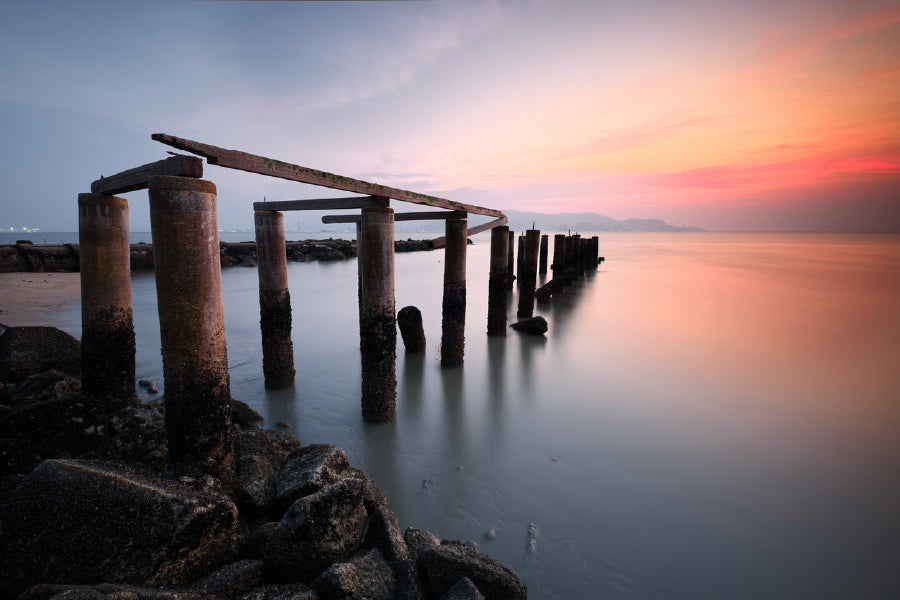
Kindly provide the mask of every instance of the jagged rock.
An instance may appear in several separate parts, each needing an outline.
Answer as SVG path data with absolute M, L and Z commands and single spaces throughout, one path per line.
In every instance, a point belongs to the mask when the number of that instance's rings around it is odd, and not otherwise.
M 337 249 L 325 245 L 317 244 L 311 248 L 311 254 L 316 260 L 323 261 L 343 260 L 347 258 L 344 253 L 343 253 Z
M 367 548 L 377 548 L 385 559 L 392 565 L 396 565 L 408 558 L 408 551 L 396 515 L 385 506 L 381 506 L 369 513 L 369 528 L 363 546 Z
M 487 600 L 501 599 L 526 598 L 527 594 L 525 586 L 514 572 L 495 559 L 463 545 L 453 544 L 443 544 L 438 546 L 428 546 L 418 554 L 418 562 L 426 570 L 431 591 L 438 597 L 446 593 L 463 577 L 469 578 Z
M 390 566 L 378 549 L 357 552 L 348 562 L 333 564 L 322 573 L 313 584 L 313 589 L 317 591 L 323 599 L 392 600 L 395 596 L 395 578 Z
M 313 444 L 301 448 L 293 452 L 285 458 L 277 472 L 276 481 L 276 491 L 279 501 L 292 501 L 315 492 L 327 485 L 341 479 L 343 471 L 349 467 L 349 462 L 345 453 L 342 449 L 336 446 L 324 444 Z
M 426 592 L 429 588 L 426 575 L 423 569 L 419 568 L 415 560 L 408 559 L 395 566 L 396 589 L 395 596 L 397 600 L 421 600 L 429 597 Z
M 363 500 L 367 511 L 371 513 L 380 506 L 386 506 L 390 503 L 384 493 L 372 477 L 360 469 L 353 467 L 349 467 L 343 471 L 343 477 L 360 479 L 363 483 L 364 489 L 364 495 Z
M 467 577 L 463 577 L 444 594 L 440 598 L 440 600 L 485 600 L 485 598 L 474 584 Z
M 18 600 L 53 600 L 77 598 L 101 598 L 107 600 L 217 600 L 214 596 L 210 594 L 182 589 L 166 589 L 152 588 L 115 584 L 104 583 L 92 586 L 60 584 L 42 584 L 33 586 L 20 596 Z
M 521 332 L 533 335 L 542 335 L 548 331 L 548 325 L 546 320 L 540 316 L 535 316 L 511 324 L 511 327 L 516 330 Z
M 232 422 L 240 426 L 244 429 L 257 430 L 261 430 L 262 423 L 265 421 L 264 417 L 254 410 L 246 403 L 232 398 L 230 401 L 232 416 Z
M 0 560 L 6 576 L 0 584 L 0 594 L 15 595 L 34 583 L 90 583 L 98 581 L 153 586 L 187 584 L 221 565 L 227 557 L 233 544 L 237 521 L 237 508 L 225 496 L 198 492 L 173 481 L 154 476 L 152 472 L 116 464 L 58 460 L 46 460 L 22 482 L 0 508 Z
M 22 327 L 8 327 L 0 337 L 0 381 L 15 383 L 29 376 L 53 369 L 75 376 L 80 376 L 80 342 L 70 335 L 54 327 L 26 326 Z
M 164 408 L 162 400 L 155 400 L 150 402 L 128 406 L 118 411 L 113 415 L 110 428 L 112 437 L 99 455 L 111 459 L 121 459 L 144 464 L 157 471 L 165 472 L 168 462 L 168 444 L 164 426 Z
M 243 560 L 226 565 L 197 583 L 194 588 L 201 592 L 209 594 L 216 598 L 228 600 L 234 600 L 249 592 L 260 584 L 262 573 L 262 562 L 258 560 Z
M 357 479 L 344 479 L 326 486 L 316 493 L 299 498 L 292 504 L 266 542 L 263 558 L 265 574 L 271 579 L 284 582 L 297 581 L 308 583 L 312 581 L 332 563 L 344 561 L 359 548 L 365 536 L 368 518 L 363 502 L 364 483 Z
M 259 455 L 265 457 L 275 469 L 288 455 L 302 447 L 300 442 L 293 436 L 285 432 L 270 430 L 259 430 L 257 431 L 245 431 L 235 437 L 235 452 L 236 456 L 245 455 Z
M 236 462 L 236 473 L 238 481 L 238 499 L 241 504 L 254 508 L 261 508 L 273 504 L 276 499 L 275 473 L 269 461 L 262 455 L 241 455 Z
M 32 402 L 73 395 L 80 393 L 81 389 L 80 379 L 57 370 L 53 369 L 44 372 L 29 376 L 14 384 L 10 384 L 1 401 L 12 406 L 20 406 Z
M 428 531 L 412 527 L 408 527 L 404 532 L 404 540 L 407 546 L 409 559 L 417 559 L 418 555 L 427 547 L 436 546 L 440 546 L 440 541 L 435 535 Z

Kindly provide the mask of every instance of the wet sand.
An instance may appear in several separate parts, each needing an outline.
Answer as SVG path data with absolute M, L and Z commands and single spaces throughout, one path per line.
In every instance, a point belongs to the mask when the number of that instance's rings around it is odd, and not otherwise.
M 37 325 L 46 325 L 54 322 L 53 315 L 64 308 L 76 306 L 80 303 L 80 274 L 56 272 L 46 273 L 15 272 L 11 273 L 0 273 L 0 323 L 10 326 Z

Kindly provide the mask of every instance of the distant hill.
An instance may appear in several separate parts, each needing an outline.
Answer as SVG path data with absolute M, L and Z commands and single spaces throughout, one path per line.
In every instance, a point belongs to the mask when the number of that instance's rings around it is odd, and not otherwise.
M 510 229 L 517 231 L 529 230 L 534 222 L 536 228 L 545 231 L 564 232 L 570 230 L 576 232 L 629 231 L 644 232 L 704 231 L 696 227 L 679 227 L 670 225 L 659 219 L 633 219 L 619 220 L 592 212 L 572 213 L 540 213 L 511 210 L 503 210 L 509 220 Z M 355 224 L 342 224 L 322 225 L 321 215 L 330 213 L 315 211 L 285 217 L 287 231 L 313 232 L 355 235 Z M 397 233 L 430 232 L 439 235 L 444 231 L 444 221 L 409 221 L 396 223 Z M 468 217 L 470 227 L 492 220 L 492 218 L 473 214 Z
M 568 231 L 577 232 L 618 231 L 651 232 L 673 232 L 677 231 L 696 232 L 705 230 L 697 227 L 682 227 L 670 225 L 659 219 L 631 219 L 619 220 L 592 212 L 570 213 L 556 213 L 552 214 L 504 210 L 509 220 L 509 227 L 516 231 L 520 231 L 532 228 L 532 222 L 535 228 L 545 231 Z

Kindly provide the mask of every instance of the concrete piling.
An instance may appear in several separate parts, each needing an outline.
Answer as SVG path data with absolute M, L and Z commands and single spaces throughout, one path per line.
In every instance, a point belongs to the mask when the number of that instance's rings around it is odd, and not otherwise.
M 130 271 L 129 210 L 127 199 L 103 194 L 84 193 L 78 195 L 82 321 L 81 366 L 83 391 L 105 410 L 113 411 L 135 401 L 135 336 L 133 322 Z
M 547 274 L 549 236 L 547 234 L 543 234 L 540 239 L 539 263 L 538 274 Z
M 507 277 L 506 286 L 509 291 L 513 288 L 515 262 L 514 258 L 515 242 L 515 232 L 511 230 L 509 231 L 508 248 L 508 258 Z
M 487 335 L 492 336 L 505 336 L 507 327 L 506 285 L 508 262 L 508 252 L 509 234 L 507 225 L 494 228 L 491 232 L 491 248 L 489 278 L 488 314 Z
M 165 421 L 168 439 L 169 467 L 175 474 L 227 477 L 232 471 L 231 410 L 222 296 L 215 185 L 209 181 L 185 177 L 154 176 L 149 179 L 150 215 L 155 268 L 165 390 Z
M 444 283 L 442 313 L 441 365 L 446 366 L 461 366 L 464 360 L 464 334 L 466 303 L 466 279 L 467 220 L 463 219 L 447 219 L 446 224 L 446 240 L 444 267 Z
M 525 240 L 527 233 L 526 231 L 526 235 L 520 235 L 517 244 L 517 262 L 516 277 L 518 286 L 521 287 L 522 283 L 524 262 L 525 250 Z
M 368 207 L 362 209 L 359 245 L 362 278 L 361 283 L 360 322 L 362 381 L 362 417 L 370 422 L 382 422 L 392 420 L 396 412 L 396 329 L 394 283 L 394 211 L 386 207 Z
M 294 384 L 295 373 L 292 342 L 291 338 L 292 318 L 290 295 L 287 277 L 287 266 L 285 244 L 284 222 L 282 213 L 274 211 L 255 211 L 254 216 L 256 239 L 259 282 L 260 322 L 262 338 L 264 383 L 267 389 L 279 389 L 288 387 Z
M 565 268 L 565 244 L 566 236 L 563 234 L 556 234 L 554 237 L 554 243 L 553 258 L 551 268 L 554 272 L 554 278 L 561 276 Z
M 523 253 L 523 258 L 520 264 L 521 279 L 519 286 L 519 300 L 517 314 L 518 318 L 527 318 L 533 316 L 535 297 L 535 291 L 539 248 L 540 230 L 526 230 Z

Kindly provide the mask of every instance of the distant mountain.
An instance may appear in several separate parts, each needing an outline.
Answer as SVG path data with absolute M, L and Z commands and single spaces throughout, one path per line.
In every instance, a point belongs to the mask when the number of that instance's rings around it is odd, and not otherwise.
M 647 232 L 673 232 L 677 231 L 692 232 L 705 231 L 697 227 L 682 227 L 670 225 L 659 219 L 633 219 L 619 220 L 592 212 L 570 213 L 556 213 L 552 214 L 504 210 L 504 214 L 508 216 L 510 229 L 517 231 L 531 229 L 533 222 L 535 228 L 544 231 L 568 231 L 577 232 L 622 231 Z
M 532 222 L 538 230 L 564 232 L 569 230 L 577 232 L 628 231 L 647 232 L 704 231 L 696 227 L 679 227 L 670 225 L 659 219 L 633 219 L 619 220 L 592 212 L 572 213 L 538 213 L 513 210 L 503 210 L 504 214 L 508 216 L 510 229 L 520 231 L 532 228 Z M 355 224 L 322 224 L 321 215 L 330 213 L 314 211 L 290 216 L 285 218 L 287 231 L 292 231 L 355 235 Z M 438 235 L 444 232 L 444 222 L 437 220 L 432 221 L 413 221 L 397 222 L 396 228 L 397 234 L 429 232 Z M 492 218 L 473 214 L 468 216 L 470 227 L 492 220 Z

